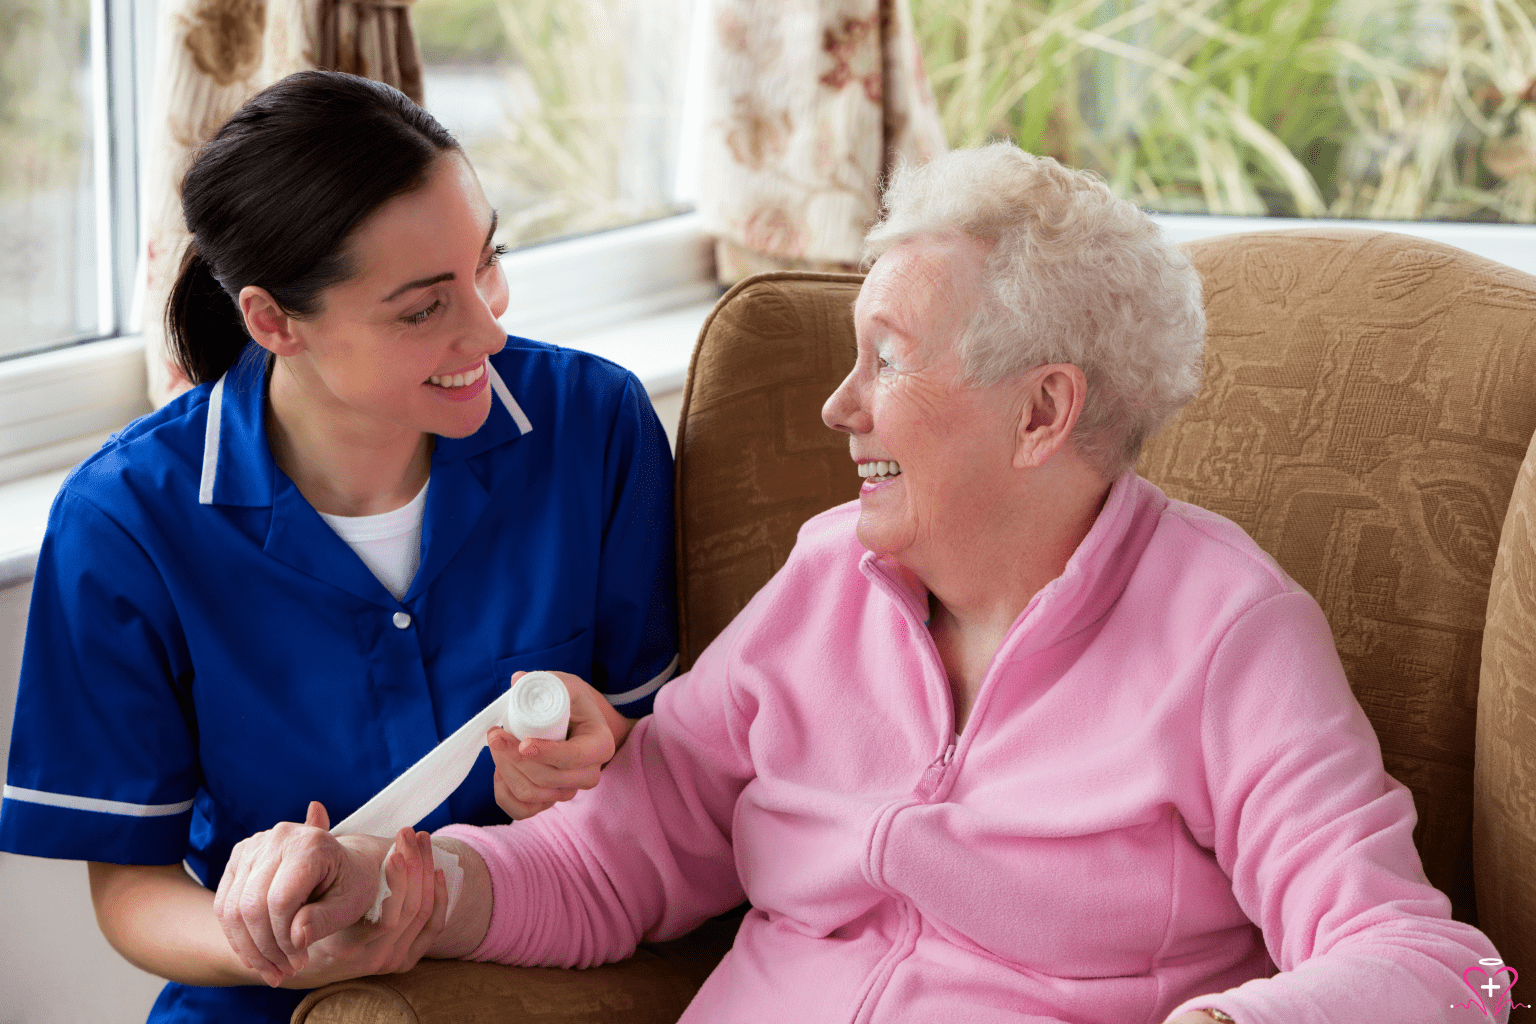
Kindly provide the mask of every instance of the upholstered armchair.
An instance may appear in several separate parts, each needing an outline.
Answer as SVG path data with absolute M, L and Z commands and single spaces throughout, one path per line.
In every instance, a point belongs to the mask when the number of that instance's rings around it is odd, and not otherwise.
M 1536 447 L 1536 279 L 1439 244 L 1372 230 L 1302 230 L 1212 238 L 1186 246 L 1204 280 L 1210 334 L 1201 395 L 1148 445 L 1140 471 L 1172 496 L 1215 510 L 1242 525 L 1323 606 L 1355 693 L 1376 728 L 1388 770 L 1412 789 L 1420 815 L 1414 837 L 1430 879 L 1450 897 L 1455 916 L 1485 928 L 1508 964 L 1536 975 Z M 687 386 L 677 446 L 678 567 L 683 665 L 687 666 L 785 559 L 803 520 L 858 493 L 844 438 L 821 425 L 819 407 L 853 360 L 850 305 L 861 281 L 857 276 L 786 272 L 749 278 L 726 294 L 702 329 Z M 430 961 L 403 975 L 366 979 L 318 990 L 296 1011 L 294 1022 L 672 1022 L 729 944 L 735 921 L 727 917 L 673 943 L 644 945 L 632 960 L 581 972 Z

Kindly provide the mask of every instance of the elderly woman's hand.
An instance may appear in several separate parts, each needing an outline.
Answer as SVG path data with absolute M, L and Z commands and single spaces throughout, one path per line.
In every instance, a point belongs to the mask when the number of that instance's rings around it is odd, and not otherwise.
M 324 807 L 311 802 L 305 824 L 283 823 L 236 845 L 216 893 L 214 908 L 226 937 L 241 962 L 271 986 L 309 988 L 354 977 L 407 970 L 419 960 L 444 927 L 447 903 L 444 877 L 434 869 L 429 835 L 402 828 L 386 863 L 390 840 L 368 836 L 331 837 Z M 391 891 L 376 925 L 361 922 L 377 895 L 382 865 Z
M 494 793 L 497 804 L 514 819 L 526 819 L 558 802 L 572 799 L 579 790 L 595 788 L 602 768 L 624 742 L 634 723 L 614 710 L 605 697 L 583 680 L 569 673 L 553 672 L 566 685 L 571 707 L 569 737 L 562 741 L 517 738 L 498 727 L 489 730 L 487 740 L 496 768 Z M 525 673 L 518 672 L 512 678 L 513 683 Z

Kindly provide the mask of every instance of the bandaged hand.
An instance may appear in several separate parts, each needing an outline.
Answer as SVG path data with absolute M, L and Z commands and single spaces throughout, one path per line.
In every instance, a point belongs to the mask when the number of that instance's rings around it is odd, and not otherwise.
M 494 793 L 497 804 L 514 819 L 526 819 L 558 802 L 572 799 L 579 790 L 592 789 L 599 783 L 601 769 L 627 737 L 633 723 L 615 711 L 604 696 L 577 676 L 568 673 L 553 672 L 565 685 L 570 698 L 570 720 L 567 740 L 518 739 L 497 726 L 488 731 L 487 742 L 496 766 Z M 526 673 L 518 672 L 511 678 L 514 683 Z
M 447 902 L 443 873 L 433 870 L 430 836 L 401 828 L 387 862 L 390 840 L 367 835 L 332 837 L 324 807 L 311 802 L 305 824 L 282 823 L 235 846 L 215 895 L 214 909 L 226 937 L 239 960 L 272 987 L 310 988 L 355 977 L 408 970 L 415 965 L 443 929 Z M 392 892 L 376 925 L 363 922 L 378 889 L 381 867 Z

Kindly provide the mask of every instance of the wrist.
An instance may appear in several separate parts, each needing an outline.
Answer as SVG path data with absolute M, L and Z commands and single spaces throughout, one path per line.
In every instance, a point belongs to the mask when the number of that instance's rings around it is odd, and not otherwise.
M 443 930 L 424 954 L 428 959 L 463 959 L 481 946 L 489 930 L 493 898 L 489 871 L 484 861 L 471 845 L 451 837 L 433 836 L 432 845 L 454 855 L 463 873 L 460 890 L 452 912 L 444 922 Z

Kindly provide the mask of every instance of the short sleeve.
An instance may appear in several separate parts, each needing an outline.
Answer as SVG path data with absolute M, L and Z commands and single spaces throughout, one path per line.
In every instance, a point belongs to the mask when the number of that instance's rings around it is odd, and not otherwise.
M 67 489 L 54 502 L 34 581 L 3 803 L 0 807 L 0 850 L 36 856 L 133 864 L 166 864 L 181 861 L 187 850 L 192 804 L 200 783 L 189 661 L 173 604 L 159 572 L 142 547 L 96 505 Z
M 638 381 L 629 374 L 604 454 L 605 521 L 598 564 L 594 684 L 623 715 L 635 719 L 651 712 L 655 693 L 677 668 L 676 596 L 674 551 L 672 458 L 668 441 L 657 416 Z

